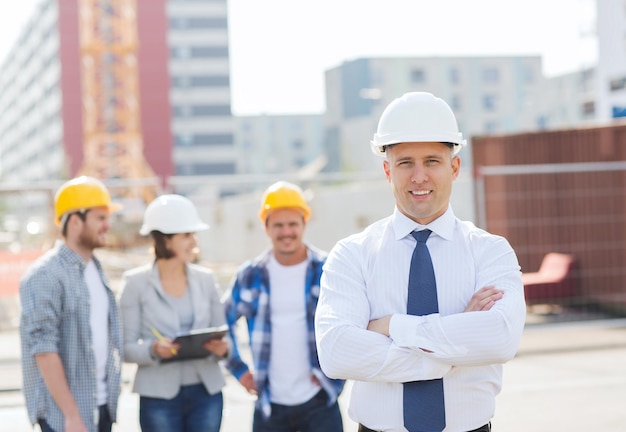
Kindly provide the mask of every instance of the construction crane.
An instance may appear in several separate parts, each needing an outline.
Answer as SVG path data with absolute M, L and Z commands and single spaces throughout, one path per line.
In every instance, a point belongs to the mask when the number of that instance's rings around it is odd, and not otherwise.
M 80 173 L 104 180 L 114 179 L 118 181 L 156 178 L 155 174 L 144 157 L 140 119 L 137 22 L 137 0 L 78 0 L 83 113 L 84 149 L 84 158 Z M 156 195 L 156 186 L 146 186 L 138 188 L 127 187 L 113 191 L 125 198 L 140 198 L 149 203 Z

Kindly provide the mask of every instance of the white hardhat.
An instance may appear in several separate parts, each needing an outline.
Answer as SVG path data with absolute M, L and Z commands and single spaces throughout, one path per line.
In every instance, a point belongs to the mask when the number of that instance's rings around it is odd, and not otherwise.
M 180 195 L 173 194 L 163 195 L 158 197 L 149 204 L 145 211 L 143 224 L 140 229 L 140 235 L 146 235 L 153 231 L 158 231 L 164 234 L 171 234 L 196 232 L 208 229 L 208 225 L 200 220 L 197 210 L 193 203 L 187 198 Z
M 458 129 L 457 123 L 453 112 L 446 102 L 430 93 L 422 92 L 410 92 L 392 101 L 384 110 L 379 121 L 377 130 L 371 143 L 372 152 L 379 156 L 385 156 L 385 146 L 405 142 L 441 142 L 454 144 L 453 155 L 457 154 L 466 143 Z

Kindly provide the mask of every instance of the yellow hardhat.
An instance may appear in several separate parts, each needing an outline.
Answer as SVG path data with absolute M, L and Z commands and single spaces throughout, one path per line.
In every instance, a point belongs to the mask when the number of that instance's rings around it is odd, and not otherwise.
M 62 216 L 68 212 L 75 211 L 97 207 L 107 207 L 111 213 L 120 210 L 122 206 L 116 203 L 112 203 L 109 193 L 105 185 L 100 181 L 92 177 L 84 176 L 79 176 L 63 184 L 57 192 L 54 199 L 55 213 L 55 223 L 60 226 Z
M 265 192 L 263 197 L 262 204 L 259 214 L 260 219 L 265 222 L 270 211 L 282 208 L 294 208 L 300 210 L 303 214 L 305 222 L 309 219 L 311 210 L 306 202 L 302 190 L 294 184 L 283 181 L 280 181 L 268 187 Z

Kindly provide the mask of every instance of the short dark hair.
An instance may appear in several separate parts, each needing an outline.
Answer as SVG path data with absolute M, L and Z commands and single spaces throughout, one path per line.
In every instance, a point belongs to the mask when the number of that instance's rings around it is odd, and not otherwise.
M 70 219 L 72 215 L 76 215 L 84 222 L 86 221 L 87 213 L 90 209 L 84 209 L 86 210 L 77 211 L 63 215 L 61 219 L 62 223 L 62 235 L 63 237 L 67 237 L 67 228 L 69 220 Z
M 154 241 L 154 251 L 156 259 L 167 259 L 171 258 L 175 256 L 174 252 L 167 248 L 166 243 L 166 239 L 172 238 L 173 234 L 165 234 L 159 231 L 153 230 L 150 234 Z
M 392 143 L 394 144 L 390 144 L 383 146 L 382 151 L 385 152 L 390 148 L 401 143 Z M 454 149 L 455 145 L 456 145 L 455 143 L 447 142 L 442 142 L 442 144 L 444 144 L 450 148 L 450 149 Z

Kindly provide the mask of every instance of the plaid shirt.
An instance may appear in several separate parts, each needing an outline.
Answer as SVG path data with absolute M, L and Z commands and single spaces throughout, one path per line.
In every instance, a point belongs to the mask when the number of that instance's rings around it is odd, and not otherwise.
M 24 395 L 30 420 L 33 424 L 43 418 L 54 430 L 64 431 L 64 416 L 54 401 L 43 380 L 35 360 L 35 354 L 55 352 L 60 356 L 70 390 L 77 404 L 82 419 L 89 431 L 97 432 L 97 415 L 96 364 L 92 344 L 90 321 L 90 302 L 89 291 L 84 278 L 85 263 L 80 256 L 62 243 L 48 252 L 34 263 L 22 278 L 20 285 L 21 310 L 20 333 L 22 349 L 22 369 L 24 385 Z M 117 404 L 120 391 L 120 378 L 122 362 L 121 322 L 114 295 L 110 289 L 98 260 L 94 258 L 94 262 L 106 288 L 109 300 L 109 345 L 107 363 L 107 383 L 108 397 L 107 404 L 112 420 L 116 419 Z
M 241 358 L 235 331 L 237 321 L 243 316 L 246 320 L 255 373 L 255 381 L 258 393 L 256 409 L 261 409 L 266 418 L 270 416 L 271 411 L 268 376 L 271 336 L 271 328 L 269 298 L 270 289 L 267 265 L 271 254 L 270 250 L 251 261 L 244 263 L 238 271 L 229 295 L 225 299 L 226 318 L 233 343 L 232 353 L 226 365 L 232 374 L 238 379 L 250 368 Z M 308 333 L 309 359 L 312 372 L 318 379 L 329 398 L 329 405 L 334 404 L 344 385 L 344 380 L 333 380 L 325 376 L 320 368 L 314 332 L 314 316 L 319 296 L 322 267 L 326 259 L 326 253 L 307 245 L 309 263 L 307 267 L 305 289 Z

